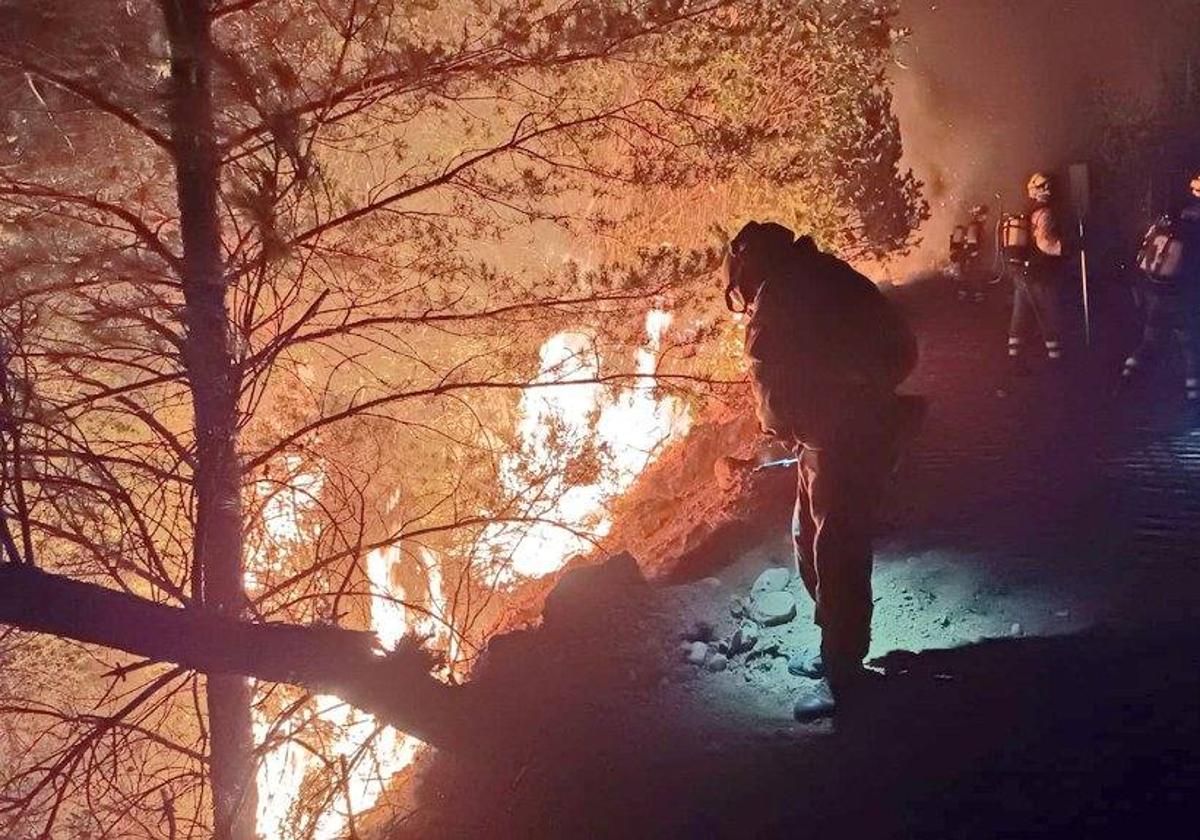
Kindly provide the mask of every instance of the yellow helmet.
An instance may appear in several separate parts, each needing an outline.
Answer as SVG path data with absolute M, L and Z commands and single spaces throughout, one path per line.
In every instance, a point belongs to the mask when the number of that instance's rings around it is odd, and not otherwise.
M 1193 196 L 1200 198 L 1200 170 L 1198 170 L 1193 173 L 1190 183 L 1190 191 Z
M 1052 178 L 1049 174 L 1042 172 L 1037 172 L 1030 177 L 1027 186 L 1027 192 L 1030 198 L 1036 201 L 1048 201 L 1052 194 Z

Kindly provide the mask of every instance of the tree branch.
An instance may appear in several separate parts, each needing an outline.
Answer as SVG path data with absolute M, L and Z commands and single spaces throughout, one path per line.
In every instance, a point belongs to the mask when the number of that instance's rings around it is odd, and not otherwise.
M 380 656 L 373 650 L 374 634 L 331 627 L 249 623 L 221 618 L 206 610 L 174 608 L 110 589 L 46 573 L 26 565 L 0 564 L 0 622 L 24 629 L 116 649 L 165 663 L 173 663 L 208 674 L 243 675 L 269 681 L 293 684 L 320 693 L 335 694 L 385 722 L 439 747 L 469 749 L 471 739 L 460 691 L 437 681 L 429 673 L 427 660 L 415 653 Z

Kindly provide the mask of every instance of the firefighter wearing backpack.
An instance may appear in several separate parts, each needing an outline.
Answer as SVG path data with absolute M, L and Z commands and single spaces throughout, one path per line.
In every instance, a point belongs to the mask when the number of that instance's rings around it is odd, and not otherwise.
M 1200 337 L 1196 321 L 1200 304 L 1200 170 L 1193 175 L 1190 183 L 1191 201 L 1177 214 L 1164 216 L 1151 226 L 1144 239 L 1137 260 L 1142 277 L 1143 331 L 1141 343 L 1124 362 L 1119 390 L 1126 390 L 1148 366 L 1159 357 L 1168 338 L 1173 337 L 1181 349 L 1185 368 L 1184 394 L 1193 409 L 1200 405 Z
M 821 654 L 811 652 L 788 669 L 816 679 L 795 703 L 796 719 L 807 720 L 831 714 L 870 679 L 862 663 L 868 651 L 873 604 L 871 587 L 873 514 L 903 443 L 914 433 L 924 412 L 923 399 L 897 396 L 895 390 L 917 364 L 917 346 L 909 325 L 872 282 L 838 259 L 820 251 L 809 237 L 796 238 L 792 231 L 778 224 L 751 222 L 730 243 L 726 302 L 732 311 L 749 313 L 745 350 L 761 430 L 795 448 L 798 461 L 798 485 L 792 532 L 798 573 L 815 604 L 815 619 L 821 630 Z
M 955 226 L 951 235 L 950 248 L 950 260 L 958 287 L 958 296 L 960 300 L 981 303 L 985 302 L 985 290 L 987 283 L 987 272 L 984 262 L 985 227 L 989 210 L 986 205 L 977 205 L 970 210 L 970 215 L 966 224 Z
M 1061 319 L 1059 298 L 1065 267 L 1065 244 L 1054 194 L 1052 177 L 1045 173 L 1037 172 L 1027 182 L 1027 192 L 1031 203 L 1028 215 L 1004 217 L 1000 229 L 1000 247 L 1014 284 L 1014 299 L 1008 339 L 1008 354 L 1016 372 L 1026 371 L 1026 344 L 1035 327 L 1042 338 L 1047 359 L 1054 364 L 1062 359 Z

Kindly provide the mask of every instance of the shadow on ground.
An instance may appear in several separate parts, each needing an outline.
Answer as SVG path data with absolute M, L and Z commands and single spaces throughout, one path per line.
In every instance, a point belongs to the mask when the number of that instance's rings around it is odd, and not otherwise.
M 698 689 L 695 683 L 662 681 L 667 670 L 630 671 L 654 662 L 657 621 L 679 605 L 666 606 L 650 586 L 602 583 L 609 596 L 569 605 L 542 632 L 510 642 L 474 685 L 477 714 L 492 719 L 487 754 L 470 759 L 442 757 L 424 778 L 422 806 L 399 836 L 505 838 L 598 837 L 793 837 L 812 832 L 834 837 L 1126 837 L 1131 830 L 1160 832 L 1192 815 L 1200 781 L 1200 662 L 1195 653 L 1200 636 L 1190 623 L 1145 629 L 1111 627 L 1058 638 L 1007 639 L 921 653 L 893 652 L 878 661 L 891 675 L 865 698 L 847 708 L 836 724 L 802 727 L 768 716 L 734 692 Z M 614 624 L 633 637 L 613 639 Z M 596 609 L 619 602 L 620 610 Z
M 543 626 L 495 640 L 467 691 L 479 736 L 475 756 L 440 755 L 426 765 L 410 817 L 387 835 L 396 838 L 722 837 L 945 838 L 1079 837 L 1100 838 L 1157 835 L 1191 823 L 1200 792 L 1200 644 L 1194 595 L 1200 574 L 1200 438 L 1181 434 L 1169 396 L 1114 407 L 1105 395 L 1129 328 L 1100 308 L 1097 329 L 1107 340 L 1057 375 L 1040 370 L 1003 401 L 993 393 L 1002 372 L 1004 300 L 965 310 L 934 285 L 898 291 L 922 335 L 924 361 L 911 387 L 934 398 L 930 422 L 899 479 L 883 544 L 879 593 L 889 602 L 933 579 L 956 576 L 937 602 L 915 600 L 904 621 L 1006 635 L 1011 618 L 998 591 L 1023 587 L 1046 600 L 1035 607 L 1050 617 L 1086 607 L 1091 630 L 1026 619 L 1016 638 L 962 642 L 956 648 L 887 653 L 880 661 L 892 677 L 832 724 L 800 728 L 786 714 L 797 683 L 783 674 L 776 685 L 748 667 L 710 675 L 680 661 L 680 631 L 689 621 L 728 615 L 728 598 L 785 549 L 789 478 L 767 477 L 757 518 L 724 527 L 671 586 L 649 586 L 628 557 L 568 574 L 549 599 Z M 983 594 L 992 624 L 945 610 L 945 593 L 953 589 L 968 608 Z M 923 636 L 935 647 L 954 634 Z

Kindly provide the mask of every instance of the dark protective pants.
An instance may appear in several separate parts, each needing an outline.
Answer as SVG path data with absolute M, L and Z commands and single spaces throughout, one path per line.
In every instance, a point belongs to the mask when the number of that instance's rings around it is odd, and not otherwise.
M 1061 331 L 1061 306 L 1059 298 L 1059 284 L 1055 282 L 1052 270 L 1045 268 L 1031 270 L 1017 270 L 1014 277 L 1014 300 L 1009 332 L 1008 352 L 1010 359 L 1017 362 L 1021 359 L 1029 336 L 1036 327 L 1042 338 L 1048 359 L 1056 361 L 1062 357 Z
M 1173 337 L 1181 349 L 1185 371 L 1185 392 L 1188 399 L 1194 401 L 1200 400 L 1200 339 L 1195 321 L 1196 302 L 1189 296 L 1183 296 L 1171 290 L 1162 290 L 1151 287 L 1142 291 L 1145 304 L 1143 337 L 1141 343 L 1125 361 L 1123 375 L 1128 378 L 1136 375 L 1159 357 L 1168 338 Z
M 800 576 L 815 605 L 815 620 L 822 630 L 822 655 L 830 671 L 860 666 L 869 648 L 873 603 L 871 583 L 874 515 L 895 459 L 895 424 L 864 418 L 860 426 L 819 449 L 798 445 L 798 486 L 792 528 L 795 553 Z
M 979 299 L 985 294 L 989 279 L 987 267 L 979 256 L 967 256 L 955 264 L 955 272 L 960 294 Z

